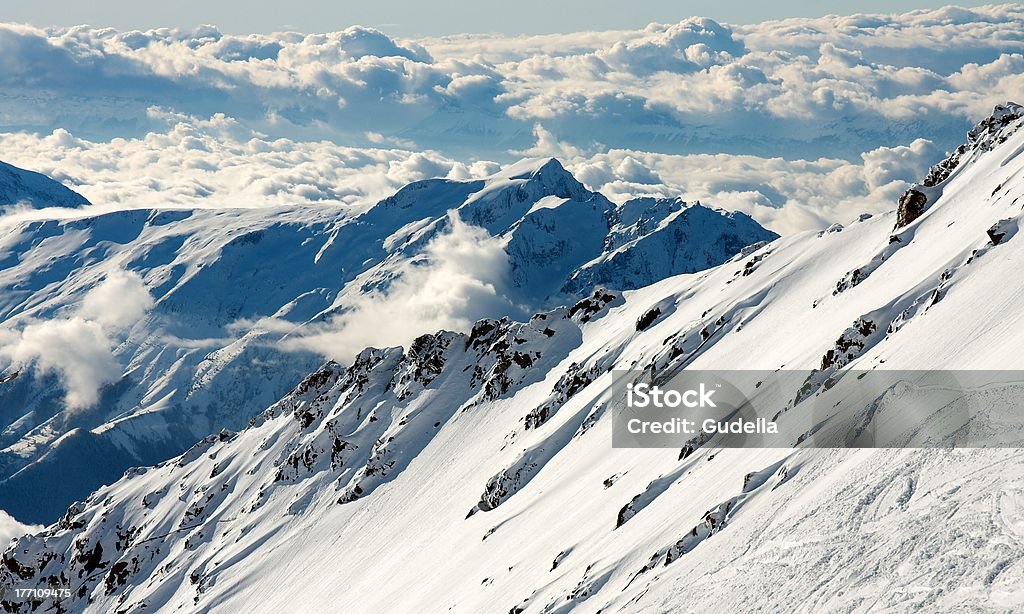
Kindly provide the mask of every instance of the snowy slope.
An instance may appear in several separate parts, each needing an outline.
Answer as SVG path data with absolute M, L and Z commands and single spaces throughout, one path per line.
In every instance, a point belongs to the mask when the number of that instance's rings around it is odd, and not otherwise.
M 507 266 L 507 278 L 482 279 L 477 286 L 498 286 L 501 301 L 472 301 L 459 316 L 470 323 L 478 317 L 528 314 L 537 309 L 575 300 L 581 275 L 599 274 L 601 284 L 630 289 L 679 273 L 700 270 L 727 260 L 744 246 L 776 237 L 746 216 L 673 201 L 671 207 L 619 206 L 580 185 L 556 160 L 527 160 L 480 181 L 427 180 L 411 184 L 391 197 L 360 210 L 327 207 L 215 210 L 130 210 L 72 219 L 22 222 L 0 238 L 0 332 L 23 330 L 35 322 L 74 317 L 79 303 L 110 276 L 122 270 L 138 273 L 155 303 L 144 318 L 117 336 L 113 353 L 123 370 L 102 385 L 99 401 L 87 407 L 68 408 L 65 381 L 12 359 L 0 376 L 20 375 L 0 385 L 0 507 L 25 522 L 52 522 L 74 501 L 119 477 L 130 466 L 152 464 L 181 453 L 202 436 L 244 426 L 252 416 L 282 396 L 322 362 L 322 351 L 349 358 L 366 344 L 361 337 L 381 338 L 365 316 L 352 326 L 368 330 L 343 338 L 324 333 L 335 319 L 354 311 L 383 309 L 384 297 L 405 276 L 430 267 L 440 257 L 433 241 L 454 231 L 452 210 L 465 226 L 481 228 Z M 398 344 L 450 322 L 390 322 L 390 328 L 404 328 L 409 338 L 390 338 Z M 664 258 L 654 269 L 629 254 L 640 250 Z M 315 341 L 284 343 L 303 339 L 308 329 Z M 457 255 L 469 248 L 448 246 Z
M 54 180 L 42 174 L 18 168 L 0 161 L 0 206 L 21 204 L 36 208 L 41 208 L 50 206 L 71 207 L 79 207 L 90 204 L 84 197 Z
M 897 211 L 840 228 L 778 239 L 706 272 L 676 276 L 624 294 L 598 291 L 573 307 L 546 311 L 526 321 L 482 320 L 468 334 L 444 332 L 421 337 L 408 349 L 367 349 L 348 367 L 329 362 L 240 432 L 211 436 L 175 460 L 127 473 L 123 479 L 99 490 L 40 535 L 23 538 L 4 555 L 0 584 L 42 586 L 66 579 L 75 592 L 67 611 L 123 611 L 564 612 L 968 610 L 1024 608 L 1024 466 L 1014 450 L 899 450 L 719 449 L 711 442 L 685 457 L 676 450 L 612 449 L 607 401 L 612 367 L 767 369 L 913 368 L 1014 369 L 1024 368 L 1024 288 L 1017 282 L 1024 246 L 1017 234 L 1024 200 L 1024 122 L 1018 106 L 984 124 L 945 177 L 933 184 L 928 205 L 914 221 L 897 228 Z M 799 420 L 811 400 L 792 406 L 781 421 Z M 646 327 L 636 324 L 656 305 L 664 312 Z

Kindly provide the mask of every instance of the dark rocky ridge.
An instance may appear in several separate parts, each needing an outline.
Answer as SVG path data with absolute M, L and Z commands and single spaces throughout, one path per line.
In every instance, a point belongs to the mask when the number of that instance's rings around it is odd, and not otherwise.
M 991 115 L 977 124 L 967 134 L 967 142 L 962 144 L 945 159 L 932 167 L 922 181 L 908 189 L 899 200 L 895 229 L 905 227 L 923 215 L 932 200 L 921 188 L 934 188 L 946 181 L 953 172 L 971 152 L 983 153 L 1006 141 L 1024 122 L 1020 121 L 1024 116 L 1024 106 L 1011 102 L 995 106 Z

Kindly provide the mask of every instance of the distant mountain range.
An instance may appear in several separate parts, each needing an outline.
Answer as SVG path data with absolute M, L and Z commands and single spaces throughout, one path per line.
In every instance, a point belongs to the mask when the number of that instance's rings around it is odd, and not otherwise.
M 417 306 L 401 304 L 388 310 L 387 302 L 420 301 L 424 312 L 456 312 L 467 328 L 480 317 L 518 317 L 577 301 L 597 284 L 623 291 L 723 263 L 746 246 L 777 237 L 745 215 L 676 200 L 641 199 L 618 205 L 584 187 L 554 159 L 527 160 L 480 181 L 425 180 L 410 184 L 389 198 L 360 210 L 336 207 L 312 207 L 212 210 L 128 210 L 57 220 L 22 222 L 0 240 L 0 319 L 6 329 L 20 330 L 34 322 L 74 317 L 75 306 L 110 277 L 124 271 L 138 274 L 155 303 L 143 319 L 113 338 L 113 355 L 121 369 L 106 381 L 95 381 L 99 402 L 69 410 L 66 383 L 58 374 L 9 360 L 0 376 L 20 375 L 0 386 L 0 507 L 24 522 L 53 522 L 74 501 L 117 479 L 128 467 L 153 464 L 182 453 L 198 439 L 225 429 L 237 430 L 296 385 L 328 355 L 350 360 L 366 344 L 402 344 L 452 322 L 441 317 L 414 322 Z M 338 321 L 350 321 L 345 334 L 335 334 Z M 495 262 L 477 262 L 487 252 Z

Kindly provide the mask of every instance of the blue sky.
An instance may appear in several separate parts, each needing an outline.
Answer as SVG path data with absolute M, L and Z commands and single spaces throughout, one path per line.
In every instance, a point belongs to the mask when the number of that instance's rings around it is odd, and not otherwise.
M 652 22 L 672 23 L 689 16 L 705 16 L 730 23 L 750 23 L 785 17 L 809 17 L 834 14 L 906 12 L 913 9 L 943 6 L 952 2 L 921 0 L 845 0 L 816 4 L 803 0 L 777 0 L 773 2 L 752 2 L 748 0 L 613 0 L 519 0 L 513 3 L 502 0 L 479 0 L 472 2 L 401 0 L 370 2 L 349 2 L 333 0 L 219 0 L 180 0 L 175 2 L 144 0 L 107 0 L 87 3 L 76 0 L 5 0 L 2 21 L 31 23 L 38 26 L 87 24 L 125 29 L 145 29 L 157 27 L 192 27 L 202 24 L 214 24 L 227 33 L 271 32 L 287 29 L 309 32 L 336 30 L 352 25 L 375 26 L 395 36 L 435 35 L 468 32 L 499 32 L 507 34 L 528 34 L 637 28 Z M 960 1 L 959 6 L 979 6 L 986 2 Z

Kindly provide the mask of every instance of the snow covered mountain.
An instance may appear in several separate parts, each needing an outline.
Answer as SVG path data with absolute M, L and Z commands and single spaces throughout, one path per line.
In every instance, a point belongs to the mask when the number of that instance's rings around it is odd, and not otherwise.
M 0 507 L 23 522 L 53 522 L 74 501 L 115 480 L 130 466 L 153 464 L 181 453 L 198 439 L 226 428 L 237 429 L 300 382 L 327 355 L 347 360 L 368 343 L 406 343 L 419 334 L 483 317 L 519 316 L 575 300 L 595 282 L 619 289 L 635 288 L 672 275 L 705 269 L 728 259 L 745 246 L 776 237 L 747 216 L 674 200 L 630 202 L 620 206 L 585 188 L 555 160 L 528 160 L 479 181 L 426 180 L 414 183 L 381 202 L 358 209 L 327 207 L 215 210 L 136 210 L 17 224 L 0 239 L 0 334 L 0 393 Z M 93 331 L 96 318 L 82 315 L 79 305 L 107 292 L 107 282 L 127 271 L 141 282 L 133 298 L 145 307 L 137 320 L 102 329 L 99 350 Z M 85 372 L 61 359 L 62 354 L 107 366 Z M 418 301 L 428 317 L 416 321 L 411 303 Z M 109 302 L 123 307 L 129 296 L 119 291 Z M 57 337 L 48 344 L 35 341 L 50 333 Z
M 72 207 L 79 207 L 90 204 L 88 200 L 76 192 L 66 187 L 60 183 L 42 174 L 22 169 L 0 161 L 0 206 L 23 204 L 35 208 L 41 208 L 49 206 Z
M 608 402 L 613 368 L 814 369 L 827 375 L 843 369 L 1024 368 L 1024 288 L 1018 282 L 1024 251 L 1017 234 L 1024 212 L 1024 108 L 1006 104 L 973 130 L 966 144 L 913 189 L 926 197 L 905 196 L 897 210 L 823 232 L 787 237 L 743 252 L 712 270 L 669 278 L 623 294 L 599 289 L 569 308 L 548 309 L 524 321 L 481 319 L 469 332 L 422 335 L 406 349 L 366 349 L 346 366 L 329 361 L 240 431 L 209 436 L 183 455 L 154 467 L 135 469 L 70 508 L 64 518 L 39 535 L 21 538 L 4 554 L 0 586 L 72 587 L 60 611 L 184 611 L 507 612 L 623 612 L 793 610 L 1014 610 L 1024 608 L 1024 469 L 1015 450 L 879 450 L 723 449 L 712 440 L 694 451 L 611 448 Z M 794 401 L 780 421 L 799 420 L 812 400 Z M 31 605 L 8 602 L 9 611 L 31 611 Z

